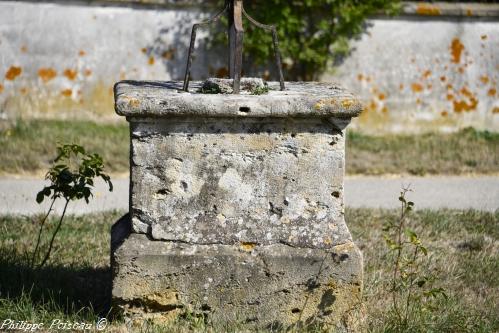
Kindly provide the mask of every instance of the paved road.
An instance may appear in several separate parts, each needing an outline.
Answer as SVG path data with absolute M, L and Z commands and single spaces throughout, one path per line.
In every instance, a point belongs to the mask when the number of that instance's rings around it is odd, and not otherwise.
M 494 211 L 499 208 L 499 176 L 479 176 L 477 177 L 396 177 L 387 178 L 371 177 L 347 177 L 345 184 L 345 204 L 350 207 L 371 207 L 394 208 L 399 207 L 398 196 L 401 188 L 409 185 L 413 191 L 407 197 L 416 203 L 416 208 L 449 208 L 466 209 L 471 208 L 488 211 Z M 30 214 L 44 212 L 48 207 L 48 203 L 38 205 L 35 201 L 36 192 L 44 186 L 44 181 L 33 179 L 0 179 L 0 214 Z M 123 210 L 128 210 L 128 178 L 113 179 L 115 190 L 110 194 L 103 183 L 97 183 L 94 199 L 87 205 L 83 201 L 71 204 L 68 210 L 69 214 L 79 214 L 116 209 Z M 61 205 L 55 208 L 61 213 L 62 207 Z

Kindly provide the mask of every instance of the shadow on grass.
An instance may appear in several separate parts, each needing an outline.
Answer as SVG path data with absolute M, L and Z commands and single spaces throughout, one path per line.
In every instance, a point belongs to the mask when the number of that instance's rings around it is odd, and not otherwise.
M 83 316 L 87 317 L 100 316 L 107 316 L 110 310 L 111 290 L 111 272 L 109 267 L 94 268 L 89 266 L 67 266 L 57 265 L 40 268 L 33 268 L 29 265 L 27 257 L 15 252 L 0 248 L 0 298 L 7 298 L 15 301 L 27 296 L 34 307 L 54 307 L 56 311 L 60 311 L 69 316 Z

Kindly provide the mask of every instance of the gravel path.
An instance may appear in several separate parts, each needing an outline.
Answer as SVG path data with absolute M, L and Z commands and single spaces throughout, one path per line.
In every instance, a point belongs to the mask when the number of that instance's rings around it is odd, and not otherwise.
M 494 211 L 499 209 L 499 176 L 456 177 L 445 177 L 392 177 L 388 178 L 372 177 L 347 177 L 345 183 L 345 202 L 348 207 L 393 208 L 399 207 L 398 197 L 402 187 L 409 186 L 413 191 L 408 194 L 408 198 L 416 203 L 416 209 L 428 208 L 432 209 L 445 208 L 465 209 L 472 208 L 487 211 Z M 44 212 L 48 207 L 47 201 L 40 205 L 35 202 L 36 193 L 45 185 L 44 181 L 35 179 L 14 179 L 0 178 L 0 214 L 21 214 L 26 215 Z M 68 210 L 69 214 L 81 214 L 115 209 L 122 210 L 128 210 L 128 178 L 112 179 L 115 189 L 112 193 L 108 192 L 104 183 L 98 181 L 95 196 L 88 205 L 83 201 L 70 204 Z M 62 204 L 55 208 L 58 212 L 62 212 Z

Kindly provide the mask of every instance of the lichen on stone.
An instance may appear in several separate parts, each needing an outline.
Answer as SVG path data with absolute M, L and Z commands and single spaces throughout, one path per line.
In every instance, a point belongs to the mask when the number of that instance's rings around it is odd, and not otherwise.
M 207 78 L 201 87 L 198 91 L 199 93 L 208 94 L 233 94 L 233 79 L 211 78 Z M 269 89 L 268 85 L 263 79 L 257 78 L 241 78 L 240 89 L 241 93 L 247 93 L 255 95 L 259 95 L 263 94 L 268 93 Z

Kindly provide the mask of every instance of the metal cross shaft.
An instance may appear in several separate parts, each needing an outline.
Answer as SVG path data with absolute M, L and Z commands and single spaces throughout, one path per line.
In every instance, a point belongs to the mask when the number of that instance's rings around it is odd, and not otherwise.
M 244 8 L 243 0 L 226 0 L 223 9 L 212 18 L 210 19 L 193 25 L 187 63 L 184 81 L 183 90 L 188 91 L 192 61 L 192 57 L 195 45 L 197 29 L 201 26 L 206 26 L 219 20 L 226 11 L 228 15 L 229 31 L 228 30 L 229 41 L 229 75 L 233 82 L 233 94 L 239 94 L 240 90 L 240 83 L 242 75 L 243 49 L 244 30 L 243 25 L 243 16 L 247 18 L 254 25 L 265 30 L 272 32 L 273 44 L 276 63 L 279 75 L 280 85 L 281 90 L 285 89 L 280 52 L 276 27 L 272 25 L 261 24 L 248 15 Z

